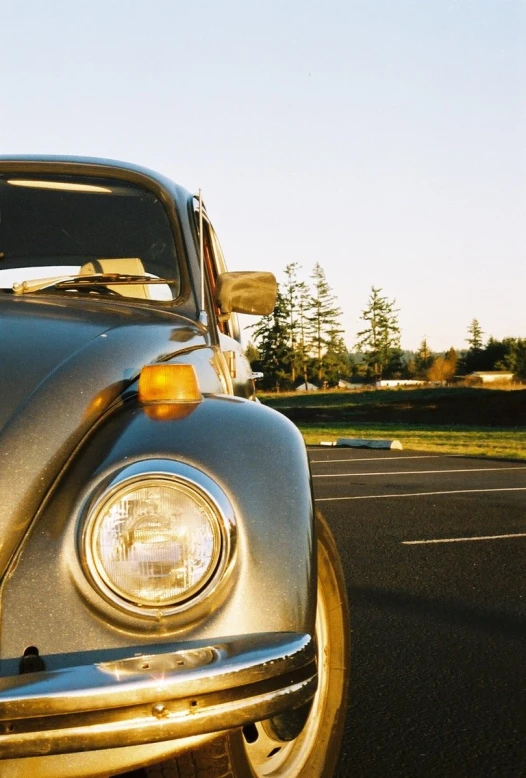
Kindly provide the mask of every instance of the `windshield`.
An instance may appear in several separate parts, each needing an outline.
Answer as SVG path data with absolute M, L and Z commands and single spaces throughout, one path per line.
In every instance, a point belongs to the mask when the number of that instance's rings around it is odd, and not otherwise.
M 134 184 L 104 178 L 31 174 L 0 175 L 0 288 L 12 290 L 27 281 L 25 288 L 34 291 L 51 290 L 56 293 L 93 294 L 103 286 L 86 283 L 91 275 L 111 274 L 114 280 L 121 273 L 130 283 L 115 283 L 104 290 L 113 295 L 155 300 L 173 300 L 180 294 L 180 277 L 174 240 L 169 219 L 162 204 L 155 194 Z M 83 276 L 83 285 L 53 286 L 59 280 Z M 166 279 L 167 283 L 147 283 L 148 278 Z

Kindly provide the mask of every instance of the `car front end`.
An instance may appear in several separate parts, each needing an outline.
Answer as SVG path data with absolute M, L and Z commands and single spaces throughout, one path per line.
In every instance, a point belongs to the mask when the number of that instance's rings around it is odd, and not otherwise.
M 94 160 L 24 159 L 0 160 L 3 222 L 0 231 L 0 360 L 0 496 L 0 774 L 8 778 L 74 778 L 114 775 L 193 749 L 223 733 L 309 709 L 319 681 L 316 639 L 316 536 L 308 460 L 301 435 L 283 416 L 251 401 L 250 382 L 241 383 L 242 368 L 236 343 L 225 348 L 224 325 L 212 329 L 213 290 L 206 290 L 208 318 L 201 315 L 199 245 L 191 195 L 147 171 Z M 121 244 L 113 249 L 115 213 L 126 221 Z M 155 223 L 147 240 L 137 223 L 147 211 Z M 52 190 L 52 202 L 36 213 L 44 188 Z M 224 275 L 231 299 L 237 282 Z M 238 369 L 231 369 L 226 353 L 238 359 Z M 97 234 L 94 246 L 79 245 Z M 81 201 L 88 217 L 78 220 Z

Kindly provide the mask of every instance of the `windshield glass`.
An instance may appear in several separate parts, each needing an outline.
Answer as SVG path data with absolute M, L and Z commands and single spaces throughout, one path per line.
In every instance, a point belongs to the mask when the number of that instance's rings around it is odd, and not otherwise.
M 89 284 L 54 288 L 53 283 L 65 278 L 81 276 L 87 283 L 89 276 L 102 274 L 125 275 L 129 281 L 107 285 L 108 294 L 154 300 L 173 300 L 179 295 L 180 277 L 174 240 L 169 219 L 162 204 L 155 194 L 134 184 L 105 178 L 24 174 L 0 175 L 0 288 L 11 289 L 27 281 L 25 289 L 42 291 L 40 280 L 47 279 L 45 287 L 58 293 L 90 294 L 103 287 Z M 167 283 L 147 283 L 147 277 L 166 279 Z

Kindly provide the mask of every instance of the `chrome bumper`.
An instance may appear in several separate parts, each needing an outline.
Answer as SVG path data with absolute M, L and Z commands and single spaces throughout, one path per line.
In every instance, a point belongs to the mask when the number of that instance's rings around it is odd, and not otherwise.
M 167 653 L 136 656 L 120 660 L 0 679 L 0 759 L 67 753 L 157 742 L 225 730 L 274 716 L 308 702 L 315 695 L 317 676 L 314 640 L 310 636 L 293 633 L 248 636 Z

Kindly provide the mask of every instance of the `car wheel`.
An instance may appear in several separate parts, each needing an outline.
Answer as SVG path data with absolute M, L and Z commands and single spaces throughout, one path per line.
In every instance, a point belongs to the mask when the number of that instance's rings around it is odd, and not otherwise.
M 333 536 L 324 518 L 318 513 L 317 520 L 318 567 L 318 602 L 316 624 L 319 682 L 318 689 L 309 710 L 305 713 L 306 721 L 298 735 L 290 740 L 282 731 L 287 729 L 285 716 L 279 718 L 284 727 L 274 726 L 272 722 L 262 722 L 218 738 L 197 751 L 145 769 L 146 778 L 261 778 L 328 778 L 333 775 L 339 753 L 345 722 L 349 668 L 350 631 L 345 582 L 339 556 Z M 297 726 L 292 715 L 291 727 Z

